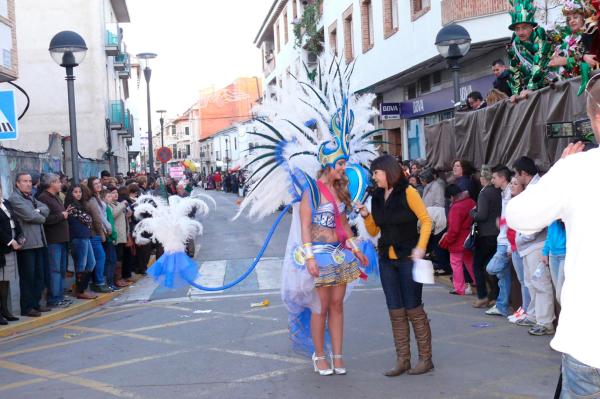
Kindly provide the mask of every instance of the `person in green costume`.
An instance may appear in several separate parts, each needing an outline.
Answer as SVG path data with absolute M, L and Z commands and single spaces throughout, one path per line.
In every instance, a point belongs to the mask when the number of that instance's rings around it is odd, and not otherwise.
M 525 98 L 532 92 L 546 86 L 549 82 L 547 75 L 548 67 L 552 53 L 552 46 L 548 40 L 546 32 L 535 20 L 536 8 L 531 0 L 509 0 L 513 8 L 510 13 L 512 21 L 508 28 L 514 32 L 512 40 L 507 50 L 509 56 L 511 77 L 509 82 L 513 95 L 510 100 L 514 102 L 521 98 Z
M 589 79 L 591 68 L 594 64 L 588 64 L 585 57 L 586 49 L 582 40 L 586 18 L 592 16 L 592 11 L 586 3 L 581 0 L 570 0 L 565 2 L 562 10 L 563 14 L 566 18 L 566 26 L 561 26 L 548 33 L 549 38 L 554 46 L 554 52 L 549 64 L 551 77 L 561 80 L 581 76 L 582 80 L 578 95 L 583 93 Z

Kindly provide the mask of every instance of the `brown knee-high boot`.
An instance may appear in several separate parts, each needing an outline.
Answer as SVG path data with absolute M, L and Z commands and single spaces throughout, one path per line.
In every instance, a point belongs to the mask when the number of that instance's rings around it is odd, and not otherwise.
M 431 332 L 428 319 L 422 305 L 413 309 L 407 310 L 408 317 L 411 322 L 415 335 L 417 343 L 419 355 L 419 360 L 416 366 L 408 371 L 408 374 L 413 375 L 423 374 L 434 368 L 432 361 L 432 353 Z
M 384 373 L 384 375 L 389 377 L 398 376 L 409 370 L 411 366 L 410 363 L 411 356 L 410 351 L 410 330 L 408 322 L 406 310 L 403 308 L 399 309 L 391 309 L 389 312 L 397 358 L 396 364 L 394 368 Z

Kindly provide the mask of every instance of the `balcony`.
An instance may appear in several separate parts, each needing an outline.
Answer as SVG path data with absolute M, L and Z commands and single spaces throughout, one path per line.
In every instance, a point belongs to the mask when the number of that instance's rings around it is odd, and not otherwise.
M 124 71 L 129 65 L 129 55 L 126 53 L 120 53 L 114 57 L 114 60 L 113 65 L 115 70 L 118 71 Z
M 107 30 L 106 33 L 105 47 L 106 55 L 111 56 L 116 56 L 120 53 L 121 39 L 120 35 L 110 30 Z
M 125 126 L 126 115 L 125 114 L 124 102 L 121 99 L 116 101 L 111 101 L 110 108 L 110 124 L 112 130 L 123 130 Z
M 125 111 L 123 127 L 118 131 L 119 136 L 123 137 L 124 138 L 132 138 L 133 136 L 134 131 L 133 126 L 133 115 L 131 114 L 129 109 L 126 109 Z
M 510 11 L 510 6 L 508 0 L 488 0 L 484 1 L 478 0 L 442 0 L 442 24 L 445 25 L 464 20 L 471 19 L 504 13 Z

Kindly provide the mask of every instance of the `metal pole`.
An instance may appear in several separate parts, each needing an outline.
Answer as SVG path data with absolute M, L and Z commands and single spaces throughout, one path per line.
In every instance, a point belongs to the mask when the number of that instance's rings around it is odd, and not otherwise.
M 147 66 L 144 70 L 144 75 L 147 85 L 147 105 L 148 127 L 148 149 L 149 171 L 149 176 L 154 178 L 154 164 L 153 147 L 152 138 L 151 115 L 150 90 L 151 69 Z
M 460 66 L 458 65 L 458 61 L 454 61 L 451 66 L 452 71 L 453 75 L 454 95 L 454 104 L 458 104 L 461 100 L 460 95 L 460 89 L 459 76 Z
M 74 88 L 74 81 L 75 79 L 72 66 L 66 66 L 66 75 L 68 94 L 69 123 L 70 125 L 71 150 L 72 172 L 73 185 L 79 184 L 79 176 L 78 153 L 76 119 L 75 99 Z
M 164 119 L 161 115 L 160 121 L 161 137 L 161 147 L 164 147 Z M 165 163 L 161 162 L 161 172 L 163 177 L 167 176 L 166 175 L 165 168 Z

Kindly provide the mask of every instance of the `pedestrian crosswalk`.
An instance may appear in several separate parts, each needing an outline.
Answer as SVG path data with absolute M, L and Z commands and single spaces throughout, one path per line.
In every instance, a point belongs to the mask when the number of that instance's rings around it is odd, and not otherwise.
M 261 259 L 252 273 L 244 280 L 237 285 L 227 290 L 227 292 L 256 291 L 269 290 L 277 290 L 281 288 L 283 258 L 277 257 L 266 257 Z M 200 266 L 199 271 L 200 275 L 195 283 L 209 287 L 217 287 L 232 281 L 236 279 L 244 273 L 254 260 L 251 258 L 245 259 L 217 260 L 200 262 Z M 188 291 L 187 296 L 199 296 L 209 294 L 215 294 L 215 291 L 205 291 L 192 287 Z M 367 282 L 361 282 L 361 286 L 373 287 L 380 285 L 378 277 L 371 277 Z
M 234 259 L 228 260 L 206 261 L 201 263 L 199 269 L 200 275 L 195 283 L 210 287 L 217 287 L 234 280 L 244 273 L 254 260 L 252 259 Z M 244 280 L 237 285 L 227 291 L 247 291 L 270 290 L 280 289 L 281 284 L 281 274 L 283 258 L 274 258 L 262 258 L 259 262 L 254 271 Z M 189 296 L 208 294 L 215 293 L 206 291 L 191 287 L 188 292 Z

